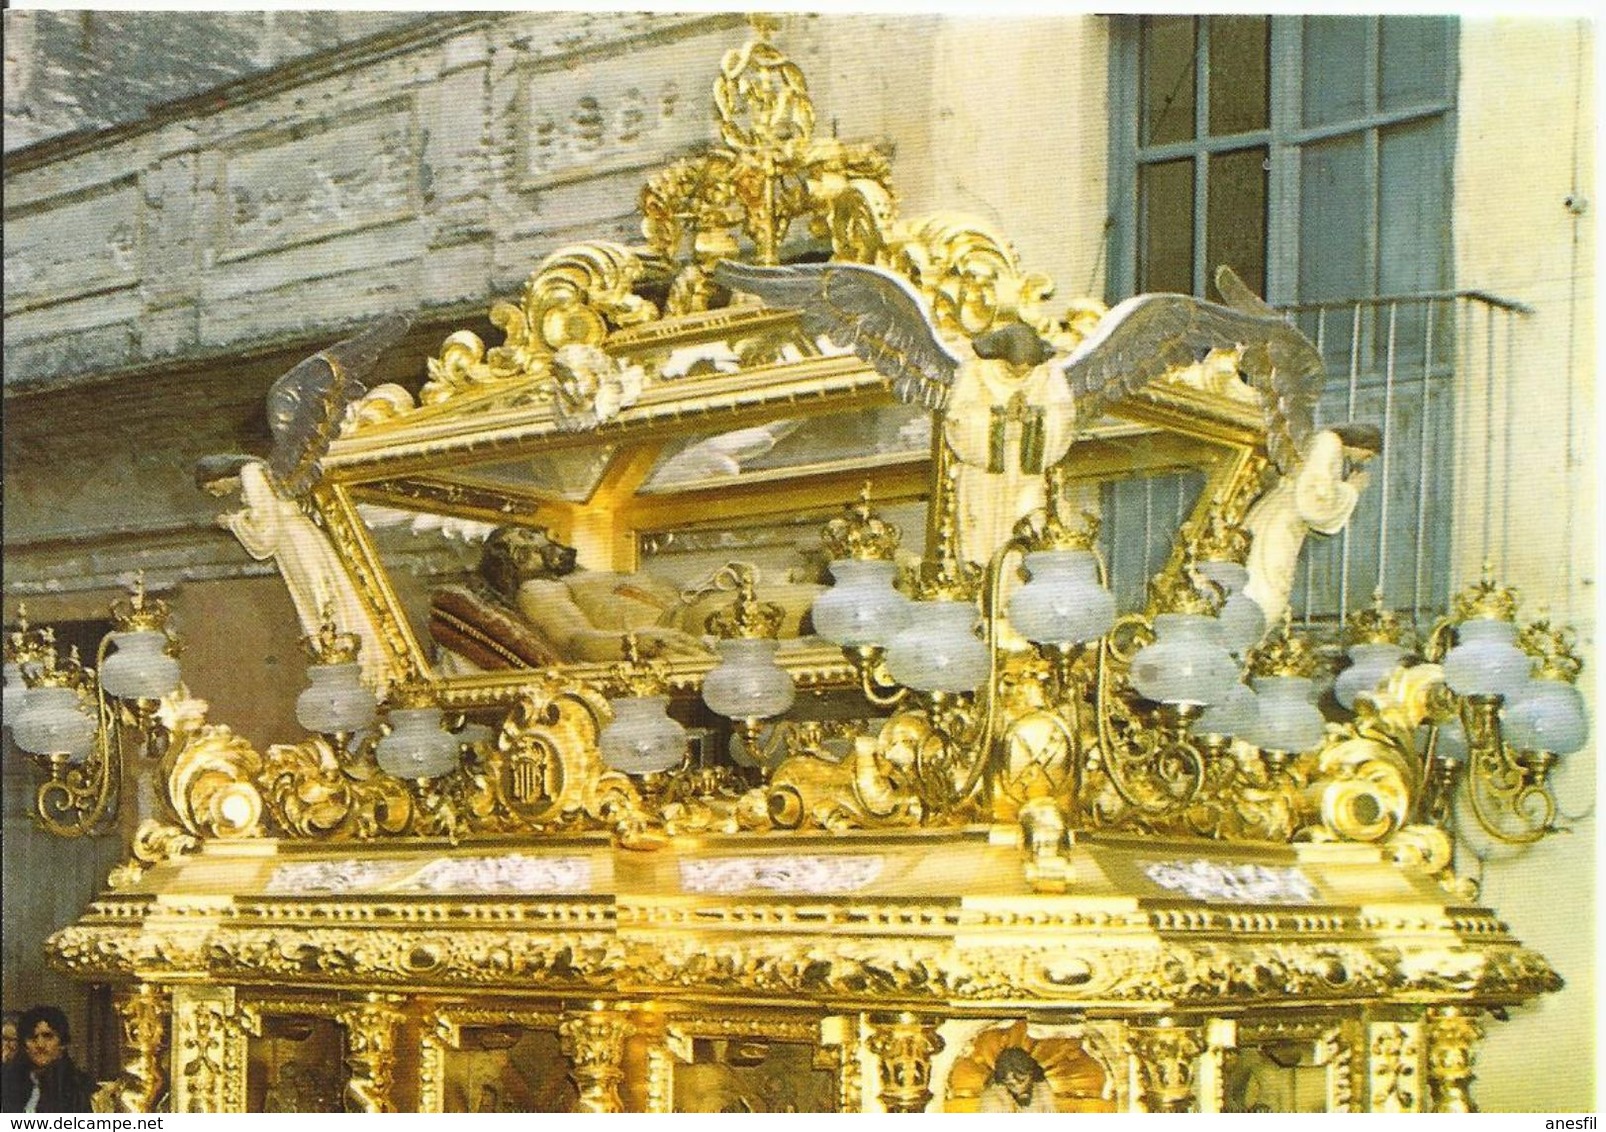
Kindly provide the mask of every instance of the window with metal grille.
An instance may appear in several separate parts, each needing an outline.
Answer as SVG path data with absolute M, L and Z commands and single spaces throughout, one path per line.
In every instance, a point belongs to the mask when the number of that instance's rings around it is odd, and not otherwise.
M 1505 309 L 1453 291 L 1451 220 L 1457 25 L 1453 17 L 1279 16 L 1120 16 L 1112 21 L 1109 300 L 1144 291 L 1176 291 L 1214 297 L 1209 281 L 1218 265 L 1230 264 L 1251 287 L 1288 312 L 1322 348 L 1329 375 L 1318 423 L 1367 420 L 1385 428 L 1385 449 L 1345 537 L 1309 540 L 1294 601 L 1295 614 L 1311 621 L 1338 620 L 1381 588 L 1389 605 L 1426 617 L 1444 606 L 1449 549 L 1450 451 L 1455 368 L 1473 326 L 1493 335 Z

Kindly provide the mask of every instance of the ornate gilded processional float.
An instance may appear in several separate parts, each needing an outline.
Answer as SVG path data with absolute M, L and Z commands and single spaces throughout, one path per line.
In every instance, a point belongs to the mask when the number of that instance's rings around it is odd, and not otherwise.
M 1310 425 L 1321 360 L 1293 329 L 1223 275 L 1223 306 L 1178 297 L 1057 309 L 1001 236 L 965 217 L 900 218 L 882 151 L 817 136 L 802 74 L 763 36 L 726 57 L 714 89 L 722 145 L 657 172 L 641 194 L 646 248 L 587 242 L 557 250 L 534 271 L 519 302 L 493 306 L 500 345 L 459 331 L 428 362 L 422 393 L 353 384 L 394 326 L 311 359 L 274 387 L 275 456 L 218 463 L 214 482 L 242 492 L 230 526 L 282 566 L 315 662 L 297 712 L 311 737 L 257 751 L 187 695 L 131 684 L 117 657 L 147 650 L 163 673 L 161 604 L 136 595 L 97 682 L 32 629 L 13 635 L 10 657 L 32 688 L 100 695 L 93 738 L 41 751 L 40 818 L 66 834 L 104 821 L 124 754 L 156 774 L 166 813 L 143 824 L 107 892 L 50 944 L 61 969 L 118 987 L 126 1068 L 116 1098 L 131 1111 L 352 1110 L 1465 1110 L 1484 1019 L 1560 984 L 1450 870 L 1458 820 L 1519 840 L 1550 829 L 1549 754 L 1517 741 L 1521 680 L 1569 688 L 1577 667 L 1560 633 L 1515 625 L 1514 598 L 1486 578 L 1417 641 L 1381 605 L 1325 636 L 1282 615 L 1303 539 L 1344 525 L 1376 433 Z M 1145 573 L 1096 517 L 1141 483 L 1170 485 L 1178 522 L 1141 537 L 1161 549 Z M 1311 687 L 1343 631 L 1353 663 L 1318 704 Z M 1483 676 L 1516 654 L 1521 679 L 1497 690 Z

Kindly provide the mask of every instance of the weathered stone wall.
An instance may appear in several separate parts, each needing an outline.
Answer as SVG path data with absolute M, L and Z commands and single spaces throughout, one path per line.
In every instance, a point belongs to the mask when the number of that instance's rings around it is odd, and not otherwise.
M 378 311 L 471 308 L 512 289 L 557 244 L 577 238 L 638 240 L 635 199 L 648 169 L 713 139 L 708 92 L 719 56 L 746 34 L 734 17 L 543 13 L 430 19 L 332 57 L 319 56 L 227 88 L 227 96 L 73 150 L 46 144 L 12 154 L 7 168 L 5 384 L 11 389 L 238 351 L 244 346 L 337 331 Z M 888 137 L 894 103 L 902 126 L 929 97 L 930 80 L 921 81 L 932 43 L 922 21 L 905 21 L 896 39 L 907 47 L 830 111 L 846 135 Z M 804 20 L 787 46 L 807 64 L 842 27 Z
M 309 57 L 165 109 L 122 130 L 42 143 L 10 154 L 6 170 L 5 387 L 18 389 L 200 359 L 236 356 L 244 349 L 334 333 L 376 311 L 478 311 L 490 297 L 513 292 L 535 263 L 567 239 L 640 240 L 635 200 L 649 170 L 714 140 L 709 91 L 720 56 L 748 33 L 732 15 L 648 16 L 613 13 L 436 15 L 331 54 Z M 958 208 L 1015 230 L 1028 263 L 1082 289 L 1094 285 L 1103 213 L 1102 25 L 1093 19 L 1019 21 L 987 30 L 930 17 L 795 17 L 781 34 L 785 49 L 806 69 L 824 130 L 893 146 L 906 213 Z M 146 37 L 188 14 L 122 13 Z M 1018 96 L 1000 102 L 988 77 L 1008 72 Z M 78 65 L 71 54 L 47 66 L 53 75 Z
M 9 10 L 4 13 L 4 149 L 9 152 L 66 134 L 136 123 L 154 108 L 425 17 L 415 13 L 304 11 L 150 13 L 146 12 Z

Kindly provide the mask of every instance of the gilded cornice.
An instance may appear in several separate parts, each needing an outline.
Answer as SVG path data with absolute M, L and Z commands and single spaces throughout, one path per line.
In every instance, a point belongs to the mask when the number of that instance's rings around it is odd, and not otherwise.
M 209 979 L 240 985 L 257 983 L 485 990 L 744 997 L 776 1001 L 950 1002 L 975 1006 L 1047 1001 L 1076 1010 L 1270 1004 L 1295 999 L 1336 1002 L 1443 1000 L 1509 1003 L 1561 987 L 1561 980 L 1541 955 L 1507 943 L 1471 947 L 1292 938 L 1235 940 L 1075 936 L 1047 945 L 1015 939 L 749 931 L 618 933 L 602 930 L 537 931 L 530 927 L 395 926 L 390 915 L 371 927 L 165 922 L 155 915 L 143 922 L 110 923 L 92 916 L 56 934 L 49 945 L 55 966 L 74 975 L 151 981 Z

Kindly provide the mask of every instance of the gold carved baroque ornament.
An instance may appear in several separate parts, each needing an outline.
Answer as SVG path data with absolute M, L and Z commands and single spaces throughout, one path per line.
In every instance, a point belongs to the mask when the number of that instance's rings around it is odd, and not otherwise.
M 793 1012 L 766 1034 L 816 1034 L 825 1012 L 840 1022 L 839 1099 L 856 1106 L 862 1084 L 886 1111 L 923 1111 L 942 1090 L 946 1016 L 1014 1025 L 1020 1012 L 1108 1010 L 1100 1060 L 1130 1072 L 1117 1093 L 1149 1111 L 1181 1111 L 1220 1091 L 1224 1018 L 1297 999 L 1315 1011 L 1335 1107 L 1348 1107 L 1351 1058 L 1364 1059 L 1372 1108 L 1400 1112 L 1432 1106 L 1467 1110 L 1478 1013 L 1560 985 L 1544 959 L 1515 945 L 1454 874 L 1450 800 L 1464 771 L 1436 754 L 1438 730 L 1460 720 L 1485 769 L 1483 803 L 1553 822 L 1542 757 L 1501 743 L 1497 703 L 1449 692 L 1451 621 L 1292 747 L 1209 726 L 1204 704 L 1138 688 L 1171 626 L 1221 615 L 1236 592 L 1221 579 L 1262 569 L 1251 535 L 1326 443 L 1260 411 L 1279 375 L 1310 377 L 1308 343 L 1245 299 L 1220 318 L 1283 328 L 1198 358 L 1191 341 L 1160 340 L 1139 382 L 1123 371 L 1099 387 L 1086 372 L 1106 311 L 1092 300 L 1050 311 L 1051 281 L 1024 271 L 1005 238 L 961 215 L 900 219 L 883 148 L 818 137 L 805 78 L 762 28 L 757 39 L 725 56 L 713 91 L 720 145 L 656 173 L 641 194 L 645 248 L 600 242 L 561 247 L 537 266 L 518 300 L 491 308 L 501 345 L 462 330 L 445 339 L 418 399 L 383 385 L 352 405 L 342 439 L 376 445 L 411 420 L 459 423 L 535 408 L 562 434 L 615 432 L 656 404 L 665 418 L 711 410 L 678 402 L 652 336 L 736 327 L 726 345 L 742 367 L 864 368 L 814 322 L 808 300 L 777 302 L 772 287 L 818 285 L 826 305 L 873 286 L 919 307 L 946 383 L 915 367 L 916 348 L 887 336 L 857 356 L 887 379 L 877 389 L 930 410 L 933 434 L 926 560 L 899 558 L 899 532 L 861 497 L 823 532 L 826 557 L 884 573 L 923 610 L 963 609 L 986 676 L 974 690 L 913 687 L 881 644 L 843 644 L 841 657 L 795 674 L 803 690 L 863 695 L 859 718 L 733 720 L 732 738 L 762 769 L 704 765 L 636 775 L 609 767 L 600 745 L 618 695 L 690 691 L 705 675 L 628 647 L 620 666 L 525 668 L 490 734 L 453 731 L 451 770 L 409 779 L 382 770 L 375 741 L 331 732 L 257 751 L 182 688 L 138 710 L 166 739 L 157 764 L 170 813 L 140 825 L 108 896 L 52 941 L 57 965 L 88 977 L 125 979 L 122 1108 L 148 1111 L 167 1088 L 176 1111 L 240 1110 L 252 1008 L 236 1011 L 236 987 L 306 992 L 343 1027 L 346 1109 L 390 1111 L 420 1024 L 422 1107 L 443 1106 L 448 1062 L 470 1020 L 538 1018 L 557 1034 L 583 1111 L 620 1111 L 632 1042 L 647 1046 L 649 1104 L 671 1104 L 668 1044 L 710 1027 L 655 1016 L 659 1000 Z M 1142 608 L 1082 637 L 1036 641 L 1006 625 L 1013 598 L 1056 562 L 1105 582 L 1096 515 L 1075 515 L 1077 447 L 1117 412 L 1214 447 L 1199 505 L 1186 518 Z M 985 825 L 1010 862 L 999 894 L 908 895 L 893 875 Z M 307 494 L 370 611 L 396 607 L 343 482 Z M 474 685 L 427 681 L 401 624 L 381 619 L 391 706 L 487 707 Z M 1239 666 L 1257 682 L 1310 681 L 1319 658 L 1287 621 L 1243 643 Z M 217 900 L 161 891 L 174 874 L 250 861 L 271 879 Z M 725 641 L 774 641 L 775 622 L 747 577 L 738 602 L 705 626 Z M 1411 907 L 1332 905 L 1325 868 L 1411 889 Z M 1578 675 L 1567 641 L 1535 625 L 1517 639 L 1554 679 Z M 403 478 L 399 492 L 489 513 L 494 495 Z M 1511 623 L 1513 607 L 1488 582 L 1464 599 L 1463 619 Z M 1046 386 L 966 404 L 965 391 L 1025 367 Z M 1402 639 L 1380 605 L 1348 630 L 1371 645 Z M 1341 1030 L 1358 1006 L 1411 1014 Z M 1115 876 L 1120 898 L 1083 902 L 1088 884 Z M 493 997 L 540 996 L 523 1014 Z M 472 1000 L 415 1002 L 418 989 Z

